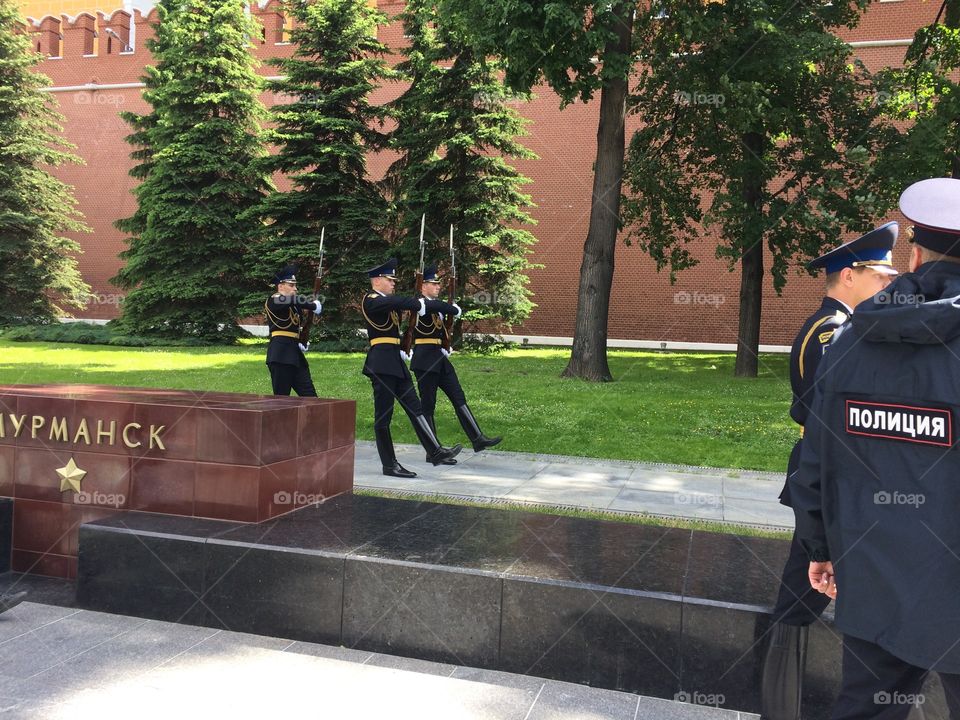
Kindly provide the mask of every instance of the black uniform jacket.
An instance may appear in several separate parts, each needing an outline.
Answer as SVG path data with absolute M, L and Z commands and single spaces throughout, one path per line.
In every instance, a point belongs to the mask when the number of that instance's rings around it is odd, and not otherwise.
M 363 374 L 368 376 L 381 375 L 400 377 L 409 377 L 409 371 L 400 356 L 401 316 L 402 311 L 419 311 L 420 305 L 416 298 L 393 295 L 385 295 L 374 291 L 366 294 L 363 299 L 361 305 L 370 344 L 363 368 Z
M 833 559 L 838 589 L 836 623 L 843 632 L 878 645 L 914 666 L 960 674 L 960 453 L 955 445 L 960 404 L 960 264 L 927 264 L 898 278 L 887 289 L 858 306 L 849 323 L 838 332 L 817 373 L 814 401 L 806 422 L 799 470 L 790 479 L 798 538 L 814 560 Z
M 409 367 L 416 373 L 420 374 L 433 372 L 440 373 L 447 369 L 451 362 L 441 351 L 443 339 L 448 338 L 443 316 L 456 314 L 456 309 L 450 304 L 437 300 L 429 300 L 427 304 L 428 313 L 423 317 L 418 317 L 415 325 L 414 336 L 413 358 Z
M 269 297 L 265 304 L 265 313 L 270 334 L 266 362 L 294 365 L 305 365 L 306 361 L 299 347 L 299 334 L 306 310 L 313 310 L 313 302 L 303 301 L 302 296 L 287 296 L 277 293 Z
M 790 410 L 791 418 L 801 426 L 801 431 L 806 422 L 813 397 L 813 381 L 821 359 L 826 351 L 836 330 L 849 318 L 850 310 L 841 302 L 831 297 L 824 297 L 820 307 L 802 325 L 792 345 L 790 357 L 790 377 L 793 396 Z M 799 462 L 801 443 L 797 442 L 793 448 L 788 463 L 787 477 L 796 470 Z M 790 507 L 791 503 L 789 480 L 786 480 L 780 496 L 781 503 Z
M 420 302 L 417 298 L 392 295 L 386 295 L 373 291 L 365 295 L 362 302 L 362 310 L 365 320 L 370 343 L 363 369 L 365 375 L 386 375 L 400 377 L 409 377 L 409 371 L 400 356 L 401 316 L 402 311 L 420 311 Z M 453 310 L 452 306 L 440 301 L 425 300 L 427 314 Z

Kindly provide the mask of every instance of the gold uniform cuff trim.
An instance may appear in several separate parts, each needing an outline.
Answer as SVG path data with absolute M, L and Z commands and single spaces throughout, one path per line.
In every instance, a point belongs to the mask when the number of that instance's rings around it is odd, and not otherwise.
M 284 331 L 271 331 L 271 337 L 282 337 L 299 338 L 299 334 L 294 332 Z
M 370 346 L 381 344 L 391 344 L 400 345 L 400 339 L 392 337 L 378 337 L 370 340 Z
M 420 339 L 416 339 L 415 342 L 416 345 L 441 345 L 441 339 L 437 338 L 422 338 Z

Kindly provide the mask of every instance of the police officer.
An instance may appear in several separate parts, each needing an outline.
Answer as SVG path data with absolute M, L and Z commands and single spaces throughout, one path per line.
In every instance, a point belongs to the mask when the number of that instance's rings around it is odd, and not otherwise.
M 909 270 L 880 294 L 858 307 L 849 324 L 839 332 L 818 373 L 798 471 L 789 478 L 798 536 L 811 561 L 808 569 L 811 586 L 837 599 L 836 625 L 844 634 L 843 678 L 832 718 L 907 718 L 929 670 L 939 671 L 952 718 L 960 718 L 960 538 L 957 510 L 960 506 L 960 459 L 955 428 L 960 411 L 960 179 L 937 178 L 910 185 L 900 198 L 900 210 L 914 224 Z
M 415 372 L 424 413 L 436 436 L 435 414 L 437 390 L 442 389 L 453 405 L 457 417 L 476 453 L 501 442 L 501 437 L 488 437 L 483 434 L 467 403 L 455 369 L 449 359 L 450 352 L 443 347 L 444 340 L 449 347 L 449 337 L 442 312 L 429 311 L 422 317 L 417 317 L 415 321 L 413 355 L 410 367 Z M 441 282 L 437 276 L 437 266 L 433 265 L 424 269 L 422 293 L 427 300 L 437 300 L 441 290 Z M 453 303 L 457 317 L 461 312 L 459 306 Z
M 894 222 L 882 226 L 811 261 L 807 266 L 811 269 L 823 269 L 826 273 L 826 295 L 817 311 L 806 320 L 793 343 L 790 359 L 791 384 L 793 396 L 790 415 L 800 427 L 801 438 L 810 412 L 813 383 L 817 368 L 836 330 L 846 322 L 858 304 L 882 290 L 896 273 L 891 263 L 891 251 L 897 239 L 898 225 Z M 781 584 L 773 614 L 762 678 L 761 713 L 762 720 L 800 720 L 802 681 L 806 657 L 808 629 L 829 604 L 829 598 L 811 588 L 807 576 L 808 558 L 795 536 L 782 575 Z M 788 461 L 788 478 L 797 468 L 802 442 L 798 439 Z M 791 506 L 788 480 L 779 498 L 784 505 Z
M 297 281 L 294 266 L 287 266 L 274 277 L 273 281 L 278 291 L 269 297 L 264 305 L 270 337 L 267 352 L 266 362 L 270 371 L 274 395 L 289 395 L 292 388 L 300 397 L 316 397 L 317 393 L 312 380 L 308 363 L 305 357 L 308 347 L 299 342 L 301 328 L 307 309 L 319 315 L 323 307 L 318 300 L 309 300 L 297 295 Z
M 460 309 L 440 301 L 397 296 L 393 294 L 396 281 L 396 258 L 391 258 L 387 262 L 368 271 L 372 289 L 362 300 L 362 311 L 366 322 L 369 346 L 362 373 L 369 377 L 373 386 L 375 415 L 374 426 L 377 447 L 384 475 L 409 478 L 417 475 L 398 464 L 389 428 L 396 398 L 407 414 L 420 441 L 427 453 L 426 460 L 434 465 L 447 464 L 462 450 L 460 444 L 449 448 L 441 447 L 424 413 L 400 349 L 401 311 L 414 311 L 422 318 L 427 312 L 456 313 Z

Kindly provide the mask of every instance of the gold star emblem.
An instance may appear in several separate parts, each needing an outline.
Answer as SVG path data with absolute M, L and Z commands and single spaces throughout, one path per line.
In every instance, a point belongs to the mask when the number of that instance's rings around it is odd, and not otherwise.
M 55 470 L 61 479 L 61 483 L 60 488 L 61 492 L 71 489 L 78 493 L 81 492 L 81 482 L 87 472 L 78 468 L 72 456 L 65 467 Z

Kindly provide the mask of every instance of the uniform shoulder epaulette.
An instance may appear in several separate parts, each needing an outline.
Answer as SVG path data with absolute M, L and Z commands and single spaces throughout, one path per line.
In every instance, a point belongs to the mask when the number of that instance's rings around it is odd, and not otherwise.
M 271 298 L 278 298 L 282 295 L 280 293 L 276 293 L 272 295 Z
M 374 298 L 378 297 L 378 294 L 376 293 L 369 293 L 367 296 L 367 298 Z

